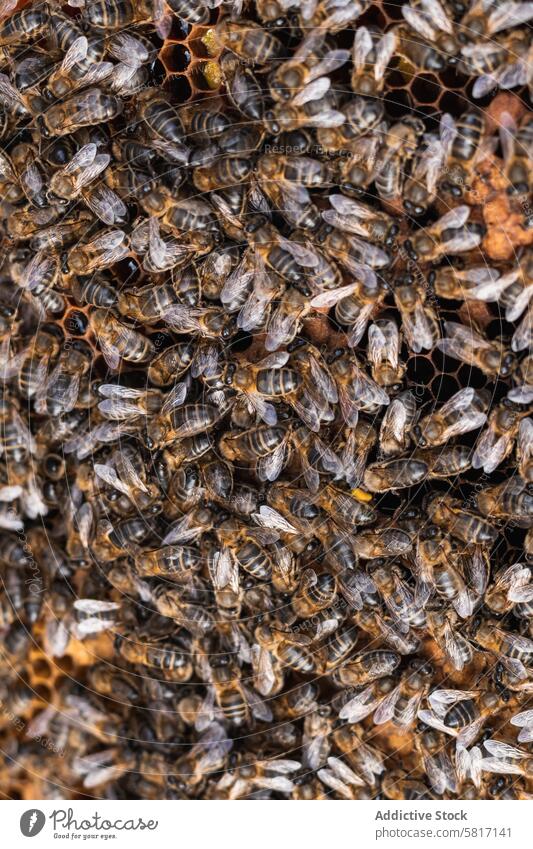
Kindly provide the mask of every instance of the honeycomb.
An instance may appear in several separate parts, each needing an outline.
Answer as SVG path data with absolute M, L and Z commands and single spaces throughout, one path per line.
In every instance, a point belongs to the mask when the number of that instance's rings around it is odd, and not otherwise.
M 54 658 L 47 647 L 46 629 L 55 615 L 45 600 L 41 617 L 28 632 L 19 655 L 7 652 L 6 682 L 20 682 L 27 698 L 22 706 L 3 697 L 0 721 L 4 762 L 0 778 L 0 794 L 7 799 L 67 798 L 224 798 L 220 777 L 226 762 L 213 765 L 214 778 L 187 781 L 196 765 L 179 761 L 173 747 L 198 743 L 198 712 L 203 709 L 204 667 L 199 659 L 179 701 L 160 711 L 141 730 L 142 720 L 135 716 L 136 760 L 119 767 L 112 783 L 93 786 L 84 779 L 69 754 L 79 743 L 75 728 L 55 737 L 54 710 L 61 714 L 69 698 L 90 697 L 101 712 L 108 709 L 116 724 L 129 721 L 129 705 L 120 697 L 95 689 L 91 674 L 99 666 L 126 676 L 143 694 L 161 691 L 170 678 L 117 655 L 112 632 L 81 639 L 71 637 L 64 655 Z M 519 119 L 528 114 L 530 99 L 526 86 L 473 99 L 474 79 L 450 66 L 440 73 L 421 73 L 401 57 L 393 57 L 385 76 L 385 90 L 381 97 L 390 121 L 414 115 L 423 119 L 428 132 L 437 132 L 443 112 L 457 119 L 474 101 L 496 128 L 504 112 L 511 112 Z M 222 51 L 213 35 L 213 28 L 230 11 L 224 7 L 212 10 L 209 23 L 191 26 L 173 14 L 169 33 L 162 43 L 152 69 L 153 81 L 179 106 L 206 102 L 223 110 L 225 91 L 219 61 Z M 399 358 L 405 362 L 405 387 L 414 391 L 420 420 L 465 387 L 489 391 L 491 409 L 503 400 L 516 383 L 514 375 L 492 377 L 437 350 L 414 353 L 403 339 Z M 509 216 L 517 210 L 497 181 L 501 175 L 501 162 L 495 154 L 481 165 L 463 194 L 472 211 L 470 219 L 490 225 L 489 214 L 495 217 L 482 246 L 469 257 L 485 264 L 488 258 L 502 269 L 533 241 L 532 231 L 521 225 L 496 235 L 504 202 Z M 447 786 L 440 792 L 431 787 L 420 761 L 419 737 L 426 728 L 422 722 L 404 732 L 390 722 L 376 725 L 368 715 L 359 722 L 361 736 L 379 751 L 386 775 L 400 768 L 403 776 L 424 787 L 424 798 L 464 798 Z M 100 384 L 125 379 L 128 387 L 141 388 L 146 384 L 146 364 L 110 367 L 90 326 L 91 305 L 80 305 L 68 289 L 60 290 L 66 306 L 52 317 L 62 330 L 67 343 L 79 340 L 93 352 L 87 395 L 97 397 Z M 392 522 L 400 511 L 409 507 L 424 509 L 429 496 L 451 494 L 471 507 L 488 480 L 482 469 L 470 469 L 461 475 L 427 479 L 406 491 L 393 488 L 371 499 L 383 522 Z M 491 654 L 479 650 L 465 670 L 454 667 L 438 639 L 423 634 L 415 656 L 433 667 L 432 688 L 479 689 L 493 685 L 495 662 Z M 238 723 L 228 733 L 242 765 L 284 758 L 302 759 L 302 727 L 316 715 L 298 715 L 294 722 L 284 723 L 276 712 L 259 730 L 256 750 L 240 742 Z M 453 321 L 482 330 L 489 339 L 509 339 L 514 329 L 499 302 L 440 299 L 438 305 L 438 322 Z M 338 323 L 334 308 L 318 310 L 302 319 L 299 336 L 313 343 L 326 359 L 345 344 L 346 326 Z M 344 798 L 308 765 L 287 793 L 281 783 L 272 796 L 259 782 L 244 795 L 253 798 L 306 797 Z M 527 528 L 509 522 L 501 528 L 490 554 L 492 581 L 499 570 L 523 560 Z M 106 271 L 118 294 L 163 279 L 145 269 L 141 253 L 130 248 L 128 253 Z M 124 593 L 107 583 L 102 565 L 90 576 L 83 565 L 65 580 L 77 598 L 100 597 L 120 603 Z M 368 4 L 355 25 L 386 31 L 404 21 L 401 3 L 377 2 Z M 518 686 L 504 692 L 510 707 L 500 705 L 491 735 L 516 745 L 516 730 L 508 721 L 529 702 Z M 256 362 L 264 352 L 265 333 L 241 331 L 226 348 L 238 363 Z M 337 684 L 318 676 L 321 702 L 328 727 L 328 740 L 344 725 L 337 717 L 340 697 Z M 135 324 L 160 352 L 176 341 L 165 320 Z M 400 778 L 387 787 L 382 780 L 353 792 L 353 798 L 398 798 L 402 786 Z M 89 743 L 83 738 L 79 751 L 106 749 L 110 738 L 118 749 L 123 741 L 98 728 Z M 391 287 L 375 317 L 403 324 Z M 490 485 L 502 484 L 515 470 L 513 452 L 490 475 Z M 522 778 L 506 783 L 507 797 L 527 798 L 533 786 Z M 289 666 L 283 694 L 303 686 L 309 678 Z M 333 71 L 336 93 L 351 94 L 348 70 Z M 338 48 L 351 48 L 354 24 L 332 35 Z M 335 421 L 327 446 L 336 453 L 342 450 L 343 433 Z M 168 782 L 156 778 L 158 759 L 164 746 L 168 755 Z M 67 457 L 67 484 L 82 477 L 74 454 Z M 153 614 L 156 644 L 165 638 L 164 615 Z M 395 276 L 408 271 L 408 258 L 399 251 L 393 266 Z M 359 361 L 366 361 L 368 343 L 366 335 L 352 350 Z M 375 648 L 376 639 L 362 632 L 356 652 Z M 473 449 L 480 434 L 476 432 L 462 434 L 460 443 Z M 490 799 L 494 794 L 486 785 L 465 791 Z M 305 567 L 321 566 L 321 555 L 305 554 Z M 300 472 L 292 458 L 284 474 L 292 481 Z M 230 625 L 221 626 L 224 647 L 231 646 Z M 42 524 L 60 539 L 55 516 Z M 290 611 L 290 592 L 281 596 L 281 611 Z M 242 482 L 257 484 L 251 469 L 244 469 Z M 439 215 L 449 210 L 447 203 L 439 198 L 434 202 Z M 363 200 L 380 204 L 380 198 L 370 189 Z M 102 497 L 87 483 L 87 501 Z M 258 20 L 253 4 L 247 3 L 247 19 Z M 518 632 L 518 617 L 509 614 L 510 627 Z M 379 425 L 379 415 L 370 412 L 366 421 Z M 248 667 L 245 683 L 253 687 L 254 676 Z M 403 237 L 411 223 L 403 212 Z M 62 12 L 74 18 L 74 9 L 61 5 Z M 347 761 L 356 765 L 355 743 Z M 400 210 L 382 203 L 388 213 L 402 214 Z M 434 223 L 432 216 L 419 222 L 422 227 Z M 292 35 L 286 31 L 283 36 L 293 49 Z M 321 212 L 325 207 L 325 197 L 316 200 Z M 451 750 L 447 737 L 441 749 Z

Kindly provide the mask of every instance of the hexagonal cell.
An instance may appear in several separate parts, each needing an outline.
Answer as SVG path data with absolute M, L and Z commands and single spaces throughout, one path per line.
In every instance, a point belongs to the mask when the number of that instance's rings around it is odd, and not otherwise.
M 191 52 L 187 44 L 174 44 L 165 45 L 159 55 L 160 59 L 168 74 L 186 71 L 190 64 L 192 56 Z
M 165 82 L 164 86 L 167 91 L 169 91 L 176 103 L 184 103 L 190 100 L 194 92 L 188 77 L 184 74 L 174 74 L 169 76 Z

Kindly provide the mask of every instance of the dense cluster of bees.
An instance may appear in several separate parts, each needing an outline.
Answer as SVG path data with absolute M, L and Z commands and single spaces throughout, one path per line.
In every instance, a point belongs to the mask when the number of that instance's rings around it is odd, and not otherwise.
M 349 0 L 268 0 L 196 3 L 191 0 L 99 0 L 18 4 L 0 0 L 0 158 L 2 258 L 0 285 L 2 478 L 0 482 L 1 790 L 6 797 L 47 798 L 361 799 L 532 798 L 533 710 L 527 708 L 533 684 L 533 361 L 531 356 L 533 272 L 531 46 L 532 3 L 509 0 L 417 0 L 396 4 Z M 221 90 L 181 104 L 160 60 L 162 46 L 194 38 L 203 45 L 206 74 L 218 68 Z M 425 75 L 454 82 L 461 108 L 423 109 L 391 96 L 392 79 L 406 84 Z M 513 211 L 507 259 L 493 252 L 485 211 L 496 199 Z

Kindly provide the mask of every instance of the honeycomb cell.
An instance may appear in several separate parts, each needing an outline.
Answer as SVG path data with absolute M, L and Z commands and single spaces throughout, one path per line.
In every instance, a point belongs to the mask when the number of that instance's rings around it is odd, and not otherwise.
M 171 44 L 163 48 L 160 54 L 160 59 L 168 73 L 184 72 L 189 67 L 191 60 L 191 52 L 187 45 L 183 44 Z

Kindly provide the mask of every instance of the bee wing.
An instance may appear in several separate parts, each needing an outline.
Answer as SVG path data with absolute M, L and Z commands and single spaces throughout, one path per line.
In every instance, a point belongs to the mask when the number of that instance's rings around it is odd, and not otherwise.
M 127 399 L 129 400 L 142 398 L 145 394 L 145 390 L 141 389 L 135 389 L 117 384 L 103 384 L 98 389 L 99 393 L 106 398 L 119 400 Z
M 479 245 L 483 238 L 481 234 L 474 232 L 463 231 L 458 235 L 444 242 L 445 253 L 451 254 L 462 253 L 471 250 Z
M 340 126 L 345 122 L 346 117 L 343 113 L 333 109 L 325 108 L 316 115 L 305 119 L 306 126 L 318 128 L 335 128 Z
M 150 54 L 143 42 L 126 32 L 119 32 L 108 40 L 108 49 L 110 54 L 121 62 L 136 68 L 147 62 L 150 58 Z
M 355 723 L 359 722 L 373 712 L 379 701 L 373 694 L 374 693 L 372 685 L 370 685 L 345 704 L 341 709 L 339 713 L 339 718 L 345 720 L 349 723 Z
M 263 527 L 276 529 L 283 533 L 294 534 L 298 533 L 297 529 L 291 524 L 277 511 L 266 505 L 262 505 L 260 508 L 259 513 L 252 514 L 252 518 L 260 525 Z
M 461 647 L 449 622 L 446 622 L 444 629 L 445 650 L 453 665 L 456 670 L 461 672 L 464 667 L 465 663 L 462 653 Z
M 357 278 L 362 270 L 361 269 L 368 265 L 372 268 L 380 268 L 389 264 L 390 260 L 390 256 L 382 249 L 354 236 L 349 239 L 353 246 L 361 255 L 361 261 L 355 260 L 346 254 L 339 255 L 339 261 L 343 263 Z
M 423 760 L 424 765 L 429 782 L 432 788 L 437 794 L 441 795 L 448 789 L 452 792 L 456 792 L 456 787 L 455 772 L 446 752 L 440 752 L 433 756 L 426 756 Z
M 76 599 L 74 602 L 73 607 L 83 613 L 88 614 L 93 614 L 116 611 L 120 609 L 120 603 L 103 601 L 96 599 L 85 598 L 83 599 Z
M 139 475 L 133 463 L 126 453 L 122 453 L 120 459 L 123 469 L 123 474 L 124 482 L 130 489 L 136 489 L 146 493 L 149 491 L 141 477 Z
M 273 718 L 273 714 L 270 708 L 257 694 L 254 690 L 243 684 L 241 685 L 252 714 L 255 718 L 263 722 L 271 722 Z M 284 761 L 280 760 L 275 762 L 269 761 L 269 767 L 273 769 L 275 767 L 277 772 L 289 772 L 300 767 L 300 763 L 293 761 Z M 297 766 L 288 766 L 291 764 L 297 764 Z
M 229 275 L 225 281 L 220 294 L 220 300 L 225 306 L 230 304 L 234 301 L 238 302 L 243 293 L 248 289 L 254 280 L 255 270 L 248 257 L 244 255 L 242 260 L 236 268 Z
M 290 241 L 280 236 L 280 245 L 292 255 L 296 259 L 297 263 L 303 267 L 315 268 L 319 263 L 319 257 L 314 250 L 309 249 L 299 242 Z
M 511 347 L 514 352 L 518 352 L 527 348 L 531 348 L 533 340 L 533 311 L 529 306 L 527 311 L 512 337 Z
M 262 396 L 253 392 L 245 392 L 244 394 L 251 407 L 255 410 L 260 417 L 266 424 L 273 425 L 277 425 L 277 413 L 274 405 L 264 400 Z M 273 457 L 271 453 L 268 457 L 269 458 Z
M 430 710 L 423 709 L 418 711 L 418 718 L 427 725 L 451 736 L 456 736 L 456 731 L 453 729 L 445 725 L 443 721 Z
M 436 231 L 440 234 L 447 229 L 453 229 L 461 227 L 466 223 L 470 215 L 470 207 L 463 205 L 451 210 L 441 217 L 435 226 Z
M 532 296 L 533 296 L 533 285 L 527 285 L 515 296 L 507 306 L 505 316 L 507 321 L 511 322 L 517 320 L 528 306 Z
M 201 324 L 198 317 L 201 313 L 201 311 L 196 310 L 184 304 L 173 304 L 165 311 L 164 318 L 165 322 L 178 332 L 184 333 L 197 331 L 201 329 Z
M 435 42 L 438 33 L 430 23 L 427 16 L 422 10 L 413 8 L 409 5 L 404 5 L 402 8 L 403 17 L 412 29 L 430 42 Z
M 495 740 L 488 739 L 483 744 L 485 749 L 491 754 L 499 758 L 512 759 L 516 759 L 520 760 L 528 757 L 528 753 L 518 748 L 504 742 Z
M 193 539 L 203 530 L 201 526 L 191 526 L 192 517 L 188 514 L 187 514 L 171 525 L 162 541 L 162 545 L 170 545 L 176 543 L 183 543 L 192 539 Z
M 533 708 L 519 713 L 515 715 L 511 718 L 510 723 L 514 726 L 522 728 L 533 728 Z
M 92 507 L 88 502 L 84 502 L 79 508 L 76 513 L 76 522 L 80 539 L 84 548 L 88 548 L 89 544 L 91 531 L 93 524 L 94 516 Z
M 255 643 L 252 647 L 252 661 L 255 672 L 254 682 L 257 689 L 262 696 L 268 696 L 271 692 L 276 682 L 276 676 L 273 667 L 271 654 L 267 649 L 262 647 Z
M 297 94 L 292 98 L 291 103 L 295 106 L 301 106 L 308 102 L 322 98 L 328 91 L 331 85 L 331 79 L 328 77 L 320 77 L 310 82 Z
M 237 561 L 233 557 L 230 550 L 225 546 L 219 551 L 215 552 L 213 560 L 214 572 L 213 584 L 216 590 L 220 590 L 227 586 L 231 588 L 234 593 L 238 593 L 239 589 L 239 569 Z
M 474 469 L 483 468 L 485 473 L 491 473 L 498 467 L 508 454 L 514 441 L 514 436 L 510 433 L 505 434 L 498 438 L 494 432 L 489 426 L 481 435 L 476 445 L 472 460 L 472 466 Z
M 533 454 L 533 419 L 526 417 L 520 422 L 517 443 L 520 462 L 522 464 L 530 461 Z
M 396 705 L 401 694 L 400 686 L 398 686 L 391 691 L 387 696 L 381 700 L 374 714 L 373 719 L 374 724 L 377 725 L 383 724 L 389 721 L 393 718 Z
M 515 0 L 509 0 L 496 6 L 489 16 L 487 26 L 488 34 L 493 35 L 510 27 L 517 26 L 530 20 L 533 16 L 533 2 L 515 2 Z
M 74 40 L 74 41 L 66 52 L 60 67 L 60 71 L 68 74 L 75 65 L 86 58 L 88 50 L 88 39 L 84 36 L 80 36 Z
M 175 384 L 167 395 L 161 409 L 162 414 L 166 415 L 177 407 L 182 405 L 186 399 L 188 388 L 188 382 L 180 382 Z
M 365 782 L 349 767 L 338 757 L 328 757 L 327 763 L 331 770 L 346 784 L 351 784 L 354 786 L 364 786 Z
M 286 448 L 285 443 L 281 443 L 268 455 L 259 459 L 257 463 L 257 473 L 260 480 L 272 482 L 278 478 L 283 468 L 285 461 L 285 456 Z
M 46 622 L 44 634 L 44 641 L 46 650 L 53 657 L 63 657 L 67 650 L 70 641 L 71 635 L 68 627 L 62 619 L 52 619 Z
M 307 740 L 304 734 L 303 751 L 303 759 L 304 765 L 308 767 L 312 770 L 318 770 L 325 762 L 331 747 L 327 735 L 323 734 L 319 734 Z
M 349 347 L 354 347 L 358 345 L 364 334 L 366 326 L 374 311 L 375 304 L 371 303 L 367 303 L 360 308 L 357 317 L 349 329 L 347 339 Z
M 26 112 L 28 111 L 24 103 L 24 101 L 20 93 L 11 83 L 6 75 L 0 72 L 0 101 L 6 104 L 8 109 L 12 106 L 16 107 L 22 111 Z
M 310 80 L 314 80 L 318 77 L 328 74 L 337 69 L 347 62 L 350 57 L 350 52 L 345 49 L 335 49 L 333 50 L 328 50 L 327 55 L 310 69 Z
M 478 596 L 482 596 L 487 588 L 490 574 L 489 569 L 489 565 L 483 553 L 483 548 L 480 546 L 475 546 L 471 555 L 466 558 L 465 565 L 465 573 L 469 586 L 473 587 Z
M 359 415 L 359 405 L 355 403 L 350 394 L 343 385 L 338 386 L 340 408 L 344 421 L 349 428 L 354 428 L 357 426 Z
M 530 71 L 529 62 L 519 58 L 518 61 L 498 71 L 496 75 L 495 84 L 504 89 L 510 89 L 518 86 L 527 85 Z
M 363 404 L 368 403 L 382 405 L 388 405 L 390 401 L 389 397 L 385 390 L 381 387 L 360 369 L 357 369 L 354 374 L 351 389 L 354 394 Z
M 481 770 L 484 772 L 492 772 L 501 774 L 522 775 L 522 768 L 518 765 L 494 758 L 482 758 L 480 765 Z
M 131 496 L 131 490 L 119 477 L 113 468 L 105 464 L 101 464 L 95 463 L 94 468 L 95 474 L 115 489 L 123 493 L 127 496 Z
M 102 184 L 94 188 L 86 195 L 84 199 L 87 205 L 96 216 L 106 224 L 111 225 L 124 221 L 127 211 L 127 207 L 114 191 L 107 186 Z
M 277 369 L 283 367 L 288 361 L 290 356 L 287 351 L 278 351 L 271 354 L 264 358 L 256 364 L 257 367 L 263 369 Z
M 397 41 L 397 37 L 393 30 L 391 30 L 381 37 L 376 48 L 376 61 L 374 67 L 374 77 L 377 82 L 382 79 L 389 63 L 395 52 Z
M 281 346 L 291 341 L 298 325 L 303 308 L 290 314 L 286 314 L 280 307 L 273 314 L 270 319 L 267 328 L 267 335 L 264 344 L 266 351 L 274 351 Z
M 310 302 L 310 306 L 318 309 L 325 307 L 330 308 L 344 298 L 348 297 L 354 293 L 357 287 L 354 283 L 334 290 L 326 290 L 313 297 Z
M 361 26 L 356 31 L 353 44 L 352 59 L 354 67 L 358 70 L 363 69 L 367 61 L 367 56 L 373 49 L 373 41 L 369 30 L 365 27 Z
M 16 182 L 17 178 L 10 161 L 8 157 L 2 152 L 0 152 L 0 177 L 7 181 Z
M 62 168 L 60 173 L 66 175 L 73 173 L 78 170 L 86 168 L 93 163 L 97 154 L 97 145 L 94 143 L 90 143 L 80 148 L 67 164 L 67 165 Z M 109 162 L 110 157 L 108 159 Z
M 453 22 L 451 21 L 446 12 L 438 0 L 422 0 L 421 4 L 428 16 L 438 29 L 449 34 L 453 34 L 454 28 Z

